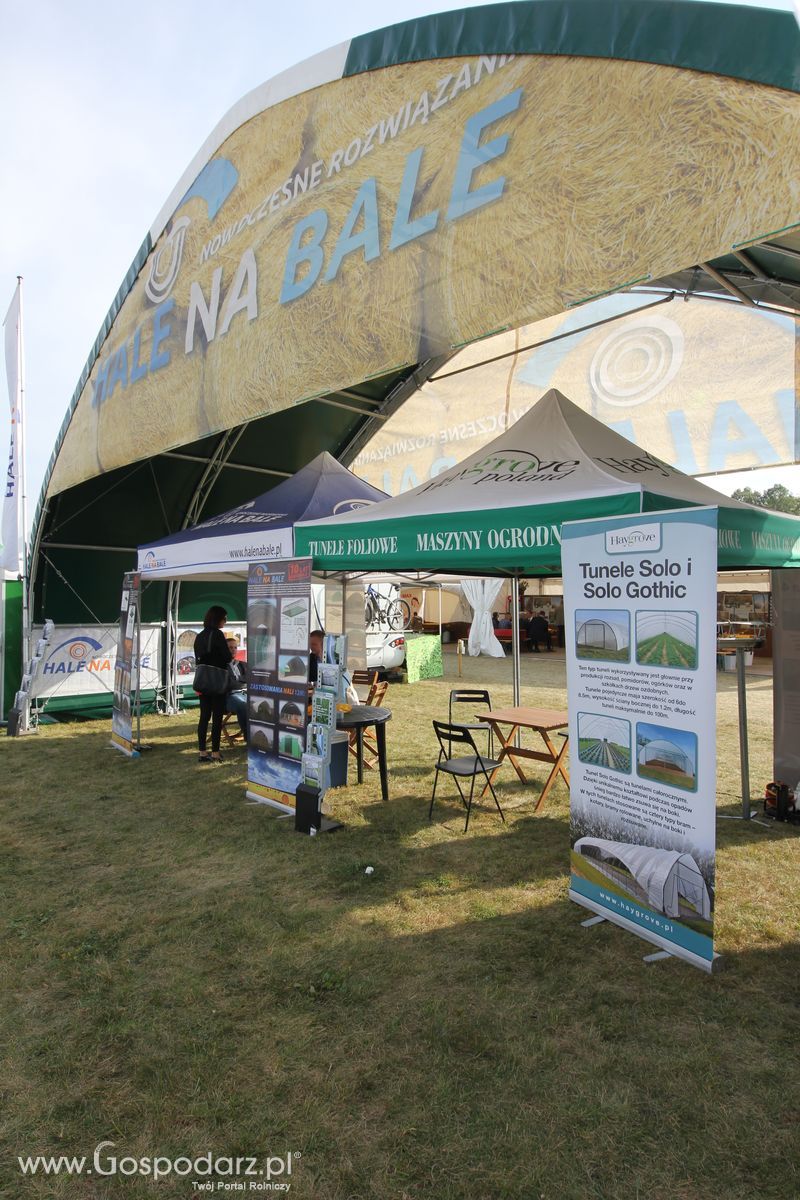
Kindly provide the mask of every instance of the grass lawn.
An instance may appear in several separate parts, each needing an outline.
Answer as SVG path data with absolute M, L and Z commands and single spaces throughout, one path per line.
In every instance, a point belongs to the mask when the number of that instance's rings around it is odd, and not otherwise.
M 525 789 L 508 768 L 499 789 L 508 824 L 482 805 L 463 834 L 463 813 L 445 784 L 431 824 L 426 817 L 435 755 L 431 717 L 445 717 L 450 686 L 487 686 L 497 706 L 511 701 L 511 660 L 466 660 L 462 681 L 448 652 L 445 679 L 388 689 L 391 803 L 381 804 L 378 775 L 336 794 L 335 812 L 347 827 L 334 835 L 302 838 L 270 809 L 245 803 L 243 752 L 217 768 L 196 766 L 193 738 L 196 714 L 144 721 L 150 753 L 132 762 L 108 748 L 110 722 L 48 727 L 25 739 L 0 738 L 0 1023 L 0 1197 L 48 1200 L 194 1196 L 190 1179 L 21 1177 L 16 1155 L 88 1154 L 103 1140 L 115 1141 L 117 1155 L 303 1155 L 293 1165 L 291 1196 L 316 1200 L 636 1200 L 785 1200 L 800 1194 L 795 1146 L 800 1097 L 798 1038 L 800 860 L 796 830 L 719 822 L 716 935 L 730 969 L 711 978 L 675 959 L 645 968 L 647 944 L 609 923 L 583 930 L 585 911 L 567 900 L 570 861 L 567 790 L 559 781 L 539 817 L 531 812 L 547 768 L 531 764 L 536 785 Z M 735 677 L 719 675 L 719 805 L 738 812 Z M 754 675 L 748 682 L 753 790 L 771 777 L 771 681 Z M 565 707 L 563 654 L 523 657 L 523 703 Z
M 679 668 L 694 669 L 697 665 L 697 648 L 668 633 L 662 633 L 637 643 L 636 652 L 637 663 L 644 664 L 661 665 Z
M 595 647 L 579 644 L 576 647 L 576 657 L 583 660 L 590 660 L 616 662 L 630 662 L 630 647 L 618 649 Z
M 661 767 L 654 765 L 644 765 L 640 762 L 637 766 L 637 774 L 642 778 L 657 782 L 663 783 L 669 786 L 689 791 L 695 791 L 697 786 L 697 779 L 696 775 L 665 767 Z

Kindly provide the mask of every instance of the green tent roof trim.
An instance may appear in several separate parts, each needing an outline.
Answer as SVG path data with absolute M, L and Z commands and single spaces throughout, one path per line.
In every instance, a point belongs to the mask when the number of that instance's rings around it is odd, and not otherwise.
M 428 516 L 423 527 L 417 518 L 363 522 L 339 535 L 332 529 L 295 527 L 295 554 L 313 554 L 315 570 L 338 571 L 417 570 L 451 574 L 561 576 L 561 524 L 587 517 L 587 501 L 576 500 L 554 504 L 523 506 L 501 514 L 495 509 Z M 800 566 L 800 521 L 765 510 L 749 511 L 720 507 L 718 526 L 718 570 L 763 569 Z M 672 497 L 645 493 L 641 505 L 638 494 L 630 493 L 592 499 L 590 512 L 594 518 L 695 507 Z M 500 531 L 503 539 L 486 554 L 491 534 Z
M 345 67 L 345 76 L 409 62 L 496 53 L 541 54 L 620 59 L 666 65 L 722 75 L 800 92 L 800 30 L 792 12 L 737 4 L 705 3 L 700 0 L 515 0 L 505 3 L 418 18 L 352 39 Z

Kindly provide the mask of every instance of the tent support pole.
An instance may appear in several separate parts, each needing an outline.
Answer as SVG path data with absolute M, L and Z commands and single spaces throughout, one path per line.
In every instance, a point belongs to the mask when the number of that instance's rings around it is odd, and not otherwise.
M 132 676 L 135 680 L 135 715 L 136 731 L 134 747 L 137 752 L 141 752 L 141 626 L 142 604 L 141 580 L 139 577 L 139 591 L 136 615 L 135 643 L 136 665 Z
M 343 572 L 341 576 L 341 586 L 342 590 L 341 607 L 341 631 L 344 636 L 347 632 L 347 613 L 346 609 L 347 587 L 347 573 Z
M 520 703 L 520 659 L 519 626 L 520 611 L 519 596 L 519 581 L 517 573 L 513 573 L 512 582 L 511 611 L 512 631 L 513 688 L 513 706 L 518 707 Z
M 742 820 L 750 820 L 752 815 L 750 805 L 750 786 L 749 753 L 747 726 L 747 712 L 745 658 L 745 650 L 741 648 L 736 648 L 738 702 L 739 736 L 742 798 Z

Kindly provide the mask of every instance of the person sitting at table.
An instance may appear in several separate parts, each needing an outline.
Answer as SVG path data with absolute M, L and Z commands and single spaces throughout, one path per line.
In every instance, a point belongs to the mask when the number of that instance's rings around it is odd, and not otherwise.
M 237 659 L 238 642 L 235 636 L 230 636 L 225 639 L 232 656 L 232 660 L 228 667 L 231 678 L 229 690 L 226 696 L 226 711 L 236 715 L 242 737 L 247 741 L 247 700 L 246 685 L 247 681 L 245 664 Z
M 311 632 L 309 636 L 310 653 L 309 658 L 309 689 L 312 690 L 317 681 L 319 664 L 324 662 L 324 646 L 325 634 L 323 630 L 318 629 Z M 343 684 L 343 691 L 346 701 L 352 705 L 360 703 L 358 696 L 352 682 L 352 675 L 344 668 L 341 673 Z
M 528 637 L 531 650 L 535 652 L 539 652 L 539 643 L 543 641 L 548 652 L 552 652 L 552 647 L 548 623 L 543 610 L 541 610 L 530 618 L 528 626 Z
M 310 657 L 309 658 L 309 682 L 312 686 L 316 684 L 319 664 L 324 661 L 324 640 L 325 636 L 324 631 L 320 629 L 316 629 L 311 632 L 309 636 Z

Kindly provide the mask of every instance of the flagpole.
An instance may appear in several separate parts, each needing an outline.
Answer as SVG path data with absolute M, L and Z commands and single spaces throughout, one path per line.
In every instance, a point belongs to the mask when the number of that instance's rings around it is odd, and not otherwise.
M 4 333 L 5 373 L 7 377 L 11 422 L 9 460 L 0 528 L 0 574 L 21 582 L 22 604 L 21 674 L 25 676 L 30 654 L 30 595 L 28 583 L 27 522 L 27 495 L 24 441 L 25 437 L 24 408 L 24 351 L 22 317 L 22 276 L 17 276 L 17 287 L 3 324 Z M 1 652 L 4 667 L 8 669 L 9 661 L 5 630 Z M 20 713 L 21 733 L 27 728 L 27 705 L 24 713 Z M 20 692 L 27 693 L 27 689 L 20 687 Z
M 26 461 L 25 381 L 25 370 L 23 324 L 23 277 L 18 274 L 19 306 L 18 339 L 19 384 L 19 427 L 18 432 L 21 505 L 22 580 L 23 627 L 22 636 L 22 674 L 26 672 L 31 656 L 31 627 L 29 603 L 28 572 L 28 541 Z

